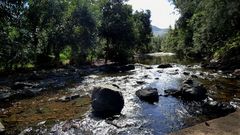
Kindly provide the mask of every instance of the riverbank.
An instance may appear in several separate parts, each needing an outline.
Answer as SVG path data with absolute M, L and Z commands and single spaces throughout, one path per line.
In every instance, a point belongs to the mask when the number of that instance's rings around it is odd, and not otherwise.
M 171 134 L 169 135 L 231 135 L 239 135 L 240 133 L 240 114 L 240 110 L 237 110 L 237 111 L 228 115 L 224 117 L 222 117 L 205 122 L 196 125 L 179 131 Z

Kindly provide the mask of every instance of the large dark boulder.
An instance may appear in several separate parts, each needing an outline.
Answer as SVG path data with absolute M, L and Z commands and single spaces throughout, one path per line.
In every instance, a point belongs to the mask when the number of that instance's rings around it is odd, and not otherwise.
M 159 97 L 158 92 L 156 88 L 144 88 L 146 89 L 141 89 L 137 91 L 136 90 L 136 94 L 139 98 L 139 99 L 147 102 L 150 103 L 158 102 L 159 101 Z
M 120 114 L 124 106 L 124 99 L 118 87 L 111 85 L 107 85 L 103 86 L 95 87 L 92 93 L 92 103 L 93 113 L 95 116 L 105 118 Z
M 161 64 L 157 67 L 160 68 L 171 68 L 174 67 L 170 64 Z

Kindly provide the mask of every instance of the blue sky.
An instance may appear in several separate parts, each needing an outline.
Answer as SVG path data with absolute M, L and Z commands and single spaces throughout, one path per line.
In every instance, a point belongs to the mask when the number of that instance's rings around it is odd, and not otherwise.
M 152 21 L 152 25 L 154 25 L 160 28 L 169 28 L 170 24 L 173 28 L 174 27 L 175 22 L 179 17 L 179 16 L 178 12 L 174 9 L 174 5 L 172 5 L 167 1 L 169 0 L 129 0 L 127 3 L 131 5 L 132 5 L 133 9 L 136 10 L 144 10 L 148 9 L 151 11 L 152 15 L 151 19 Z

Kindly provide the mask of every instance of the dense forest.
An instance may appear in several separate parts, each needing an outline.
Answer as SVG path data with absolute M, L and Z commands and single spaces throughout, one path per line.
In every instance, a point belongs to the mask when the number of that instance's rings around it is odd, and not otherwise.
M 228 68 L 233 69 L 239 68 L 239 63 L 240 59 L 239 55 L 240 45 L 240 4 L 239 0 L 175 0 L 170 0 L 176 7 L 181 16 L 176 23 L 175 29 L 171 29 L 162 42 L 162 51 L 172 51 L 185 56 L 193 58 L 197 58 L 218 61 L 223 65 L 226 65 L 220 69 L 226 69 Z
M 54 0 L 3 0 L 0 4 L 0 65 L 2 70 L 12 70 L 20 68 L 27 68 L 31 67 L 40 68 L 47 68 L 54 67 L 65 64 L 79 65 L 88 63 L 101 58 L 106 60 L 104 61 L 110 60 L 121 63 L 126 63 L 133 58 L 133 54 L 147 52 L 149 51 L 148 43 L 150 43 L 152 35 L 151 22 L 150 20 L 151 14 L 149 10 L 145 11 L 138 11 L 134 12 L 131 6 L 126 4 L 124 0 Z
M 177 21 L 174 28 L 169 27 L 169 32 L 163 37 L 152 36 L 151 13 L 149 10 L 143 11 L 134 11 L 130 5 L 126 4 L 126 0 L 56 0 L 52 1 L 46 0 L 4 0 L 0 2 L 0 68 L 3 70 L 10 70 L 33 67 L 36 68 L 49 68 L 69 64 L 78 66 L 92 62 L 98 59 L 102 59 L 109 60 L 120 63 L 127 63 L 133 59 L 135 54 L 139 54 L 158 51 L 173 52 L 185 57 L 203 59 L 221 62 L 221 65 L 225 65 L 232 70 L 238 68 L 239 64 L 240 25 L 240 2 L 237 0 L 230 1 L 226 0 L 215 1 L 205 0 L 169 0 L 176 8 L 180 15 L 180 17 Z M 235 63 L 234 67 L 231 63 Z M 221 68 L 226 70 L 226 67 Z

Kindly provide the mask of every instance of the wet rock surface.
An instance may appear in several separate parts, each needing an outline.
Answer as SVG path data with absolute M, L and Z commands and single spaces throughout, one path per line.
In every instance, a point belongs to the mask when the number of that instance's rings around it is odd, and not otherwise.
M 118 87 L 110 85 L 102 85 L 104 86 L 99 86 L 95 88 L 94 89 L 92 92 L 92 102 L 93 114 L 98 117 L 106 118 L 107 117 L 112 117 L 110 116 L 121 114 L 121 112 L 124 106 L 124 100 L 122 94 L 119 89 Z
M 152 103 L 157 102 L 159 101 L 159 97 L 157 89 L 153 88 L 144 88 L 146 89 L 141 89 L 137 91 L 136 90 L 136 94 L 139 98 L 140 99 L 147 102 Z

